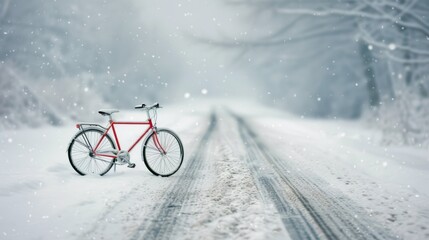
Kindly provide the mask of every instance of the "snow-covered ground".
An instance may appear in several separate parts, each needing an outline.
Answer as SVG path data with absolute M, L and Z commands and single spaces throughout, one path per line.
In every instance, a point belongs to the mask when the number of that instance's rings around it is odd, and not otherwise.
M 409 239 L 428 239 L 429 233 L 429 150 L 410 147 L 388 147 L 379 145 L 381 137 L 379 132 L 372 129 L 366 129 L 356 122 L 317 120 L 305 120 L 297 117 L 279 116 L 274 117 L 272 112 L 267 111 L 250 117 L 259 134 L 264 140 L 277 153 L 292 162 L 298 170 L 312 172 L 335 188 L 340 190 L 360 205 L 366 209 L 370 216 L 380 222 L 400 238 Z
M 77 130 L 72 122 L 66 126 L 0 132 L 0 149 L 2 168 L 0 172 L 0 239 L 139 239 L 147 233 L 158 220 L 154 218 L 163 214 L 159 208 L 182 182 L 190 181 L 187 191 L 186 199 L 180 200 L 181 208 L 177 214 L 181 216 L 192 216 L 176 222 L 172 228 L 176 238 L 197 239 L 204 236 L 209 239 L 238 238 L 252 239 L 279 238 L 289 238 L 288 231 L 276 217 L 275 207 L 266 205 L 245 158 L 246 148 L 238 146 L 238 131 L 223 106 L 242 116 L 270 149 L 283 160 L 287 161 L 297 171 L 313 175 L 325 182 L 333 189 L 339 191 L 367 211 L 369 217 L 402 239 L 423 239 L 429 237 L 429 173 L 429 151 L 410 148 L 387 148 L 378 145 L 379 133 L 366 129 L 355 122 L 310 120 L 302 119 L 259 105 L 246 102 L 234 102 L 200 103 L 190 100 L 185 104 L 167 106 L 159 111 L 158 126 L 171 128 L 179 134 L 185 147 L 184 165 L 176 174 L 168 178 L 155 177 L 146 170 L 139 154 L 140 146 L 131 153 L 131 159 L 138 164 L 134 170 L 121 166 L 102 177 L 96 176 L 79 176 L 71 167 L 68 161 L 66 151 L 70 139 Z M 213 108 L 217 116 L 217 126 L 206 145 L 199 145 L 208 126 Z M 144 119 L 144 114 L 123 110 L 116 119 Z M 138 131 L 124 129 L 119 133 L 125 139 L 133 139 Z M 192 172 L 187 170 L 198 166 L 198 171 Z M 121 145 L 132 144 L 129 140 Z M 199 158 L 193 154 L 200 151 Z
M 135 204 L 147 206 L 148 210 L 159 199 L 159 195 L 176 176 L 168 178 L 155 177 L 146 169 L 140 155 L 141 151 L 140 145 L 131 152 L 131 158 L 137 165 L 135 169 L 129 169 L 124 166 L 118 166 L 115 173 L 112 168 L 110 172 L 103 177 L 95 176 L 88 176 L 82 177 L 75 172 L 69 164 L 66 151 L 70 140 L 77 130 L 74 123 L 63 127 L 50 127 L 1 132 L 0 139 L 1 146 L 0 150 L 2 167 L 0 171 L 1 180 L 0 185 L 0 239 L 77 239 L 89 229 L 95 221 L 109 221 L 109 219 L 100 219 L 102 213 L 124 199 L 121 199 L 131 191 L 142 192 L 138 203 L 131 203 L 128 207 L 133 208 Z M 201 132 L 197 126 L 204 128 L 205 115 L 198 113 L 193 113 L 185 106 L 172 106 L 158 111 L 158 126 L 164 126 L 175 130 L 181 138 L 185 148 L 185 156 L 193 150 L 193 143 L 197 141 Z M 132 112 L 117 115 L 117 119 L 131 120 L 145 119 L 145 114 Z M 122 131 L 120 136 L 124 136 L 123 146 L 129 146 L 136 132 L 128 132 Z M 86 120 L 82 115 L 82 121 Z

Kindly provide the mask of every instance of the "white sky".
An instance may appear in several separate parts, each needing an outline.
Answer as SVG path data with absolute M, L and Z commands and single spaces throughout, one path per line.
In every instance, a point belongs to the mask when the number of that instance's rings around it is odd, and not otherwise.
M 232 59 L 235 55 L 235 51 L 230 51 L 194 42 L 190 36 L 192 35 L 204 37 L 211 37 L 215 39 L 220 39 L 224 36 L 231 37 L 239 37 L 245 35 L 250 27 L 244 20 L 248 18 L 249 14 L 247 10 L 234 5 L 226 5 L 223 1 L 209 0 L 193 0 L 182 1 L 160 0 L 147 0 L 141 2 L 142 12 L 142 17 L 147 26 L 167 40 L 185 62 L 186 68 L 181 80 L 185 83 L 181 92 L 188 92 L 193 96 L 198 96 L 203 88 L 208 90 L 208 96 L 231 96 L 251 94 L 258 88 L 255 84 L 248 81 L 249 76 L 242 72 L 238 64 L 233 64 Z

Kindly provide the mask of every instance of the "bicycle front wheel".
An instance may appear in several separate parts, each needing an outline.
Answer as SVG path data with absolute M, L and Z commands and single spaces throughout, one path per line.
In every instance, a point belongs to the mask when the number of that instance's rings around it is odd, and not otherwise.
M 157 176 L 167 177 L 172 175 L 178 171 L 183 161 L 184 153 L 183 147 L 182 143 L 180 139 L 175 133 L 170 130 L 166 129 L 158 129 L 156 133 L 154 132 L 148 137 L 144 144 L 142 153 L 144 162 L 149 171 L 153 174 Z
M 101 129 L 86 129 L 77 133 L 71 142 L 68 149 L 68 155 L 70 163 L 74 170 L 81 175 L 93 174 L 94 175 L 104 175 L 110 170 L 114 163 L 113 158 L 108 157 L 96 156 L 92 153 L 92 149 L 95 148 L 104 133 Z M 109 135 L 106 135 L 101 142 L 98 147 L 97 152 L 103 152 L 111 154 L 116 148 L 114 143 Z

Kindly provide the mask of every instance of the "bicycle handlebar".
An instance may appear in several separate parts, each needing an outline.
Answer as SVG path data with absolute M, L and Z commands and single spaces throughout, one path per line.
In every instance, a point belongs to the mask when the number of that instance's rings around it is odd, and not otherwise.
M 138 109 L 150 110 L 154 108 L 160 108 L 162 107 L 158 104 L 160 103 L 154 103 L 152 106 L 146 107 L 146 104 L 143 104 L 137 105 L 133 108 Z

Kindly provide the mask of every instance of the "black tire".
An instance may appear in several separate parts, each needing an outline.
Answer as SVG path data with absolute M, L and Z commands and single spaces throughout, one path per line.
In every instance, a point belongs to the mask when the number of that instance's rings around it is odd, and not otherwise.
M 142 154 L 144 162 L 149 171 L 153 174 L 157 176 L 167 177 L 172 175 L 178 171 L 183 162 L 184 152 L 182 143 L 179 137 L 173 131 L 166 129 L 157 129 L 157 135 L 160 143 L 166 152 L 166 154 L 162 154 L 155 145 L 154 140 L 155 133 L 152 133 L 146 140 L 143 146 Z
M 112 167 L 114 163 L 114 159 L 107 157 L 97 157 L 97 159 L 90 155 L 90 147 L 88 147 L 88 141 L 94 148 L 98 142 L 100 138 L 105 132 L 100 129 L 95 128 L 92 128 L 79 131 L 72 140 L 69 146 L 68 151 L 68 155 L 70 163 L 74 170 L 81 175 L 93 174 L 102 176 L 108 172 Z M 106 151 L 116 149 L 115 145 L 113 141 L 109 135 L 106 135 L 99 147 L 98 150 L 102 151 L 104 150 Z

